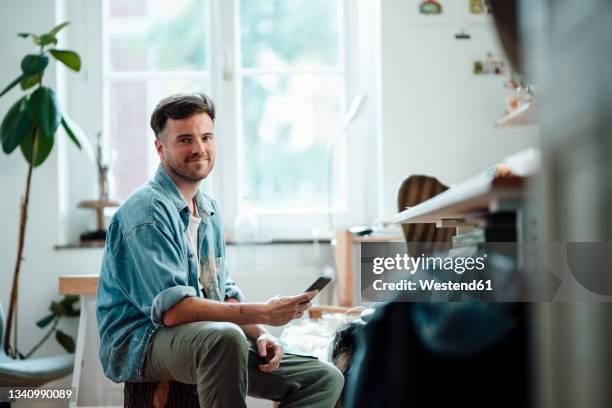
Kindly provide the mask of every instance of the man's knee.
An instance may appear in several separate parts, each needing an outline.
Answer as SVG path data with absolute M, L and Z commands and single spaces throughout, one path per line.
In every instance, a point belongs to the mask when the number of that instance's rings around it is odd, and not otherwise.
M 248 355 L 248 341 L 242 329 L 236 324 L 225 322 L 219 322 L 217 323 L 210 323 L 209 331 L 210 329 L 211 331 L 210 335 L 215 345 L 216 346 L 232 352 Z
M 344 385 L 344 377 L 342 373 L 334 366 L 330 364 L 322 364 L 322 383 L 325 388 L 331 390 L 329 391 L 339 397 L 342 392 Z

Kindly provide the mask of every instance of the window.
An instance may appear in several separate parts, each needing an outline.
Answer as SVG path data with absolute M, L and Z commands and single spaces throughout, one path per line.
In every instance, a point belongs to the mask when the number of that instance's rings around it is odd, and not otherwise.
M 271 211 L 284 211 L 291 209 L 296 212 L 327 210 L 327 147 L 338 128 L 344 103 L 345 83 L 342 49 L 342 3 L 331 0 L 291 0 L 261 1 L 241 0 L 239 14 L 240 39 L 239 44 L 240 130 L 239 191 L 250 199 L 256 209 Z M 338 185 L 346 185 L 346 180 L 338 180 Z M 334 203 L 338 203 L 340 197 L 336 193 Z
M 115 198 L 123 200 L 154 173 L 158 161 L 152 144 L 153 136 L 148 124 L 150 114 L 158 101 L 171 93 L 205 90 L 210 89 L 209 47 L 205 39 L 210 37 L 209 10 L 208 0 L 142 0 L 126 2 L 121 0 L 103 1 L 103 105 L 107 147 L 111 160 L 111 192 Z
M 348 79 L 358 77 L 345 68 L 351 65 L 354 72 L 360 64 L 347 64 L 351 47 L 346 45 L 351 2 L 343 0 L 131 0 L 102 0 L 103 111 L 106 146 L 111 158 L 111 195 L 121 201 L 154 173 L 158 162 L 148 121 L 155 104 L 163 97 L 176 92 L 204 91 L 214 99 L 217 105 L 216 127 L 218 156 L 216 167 L 206 185 L 221 202 L 225 215 L 225 224 L 230 226 L 243 198 L 247 196 L 255 212 L 264 219 L 260 226 L 324 225 L 328 208 L 328 175 L 333 174 L 331 207 L 336 215 L 348 214 L 349 184 L 348 174 L 358 175 L 347 161 L 351 149 L 344 140 L 333 150 L 332 173 L 328 171 L 328 151 L 330 143 L 336 136 L 347 105 L 347 95 L 356 94 Z M 361 198 L 354 196 L 350 200 L 353 205 Z

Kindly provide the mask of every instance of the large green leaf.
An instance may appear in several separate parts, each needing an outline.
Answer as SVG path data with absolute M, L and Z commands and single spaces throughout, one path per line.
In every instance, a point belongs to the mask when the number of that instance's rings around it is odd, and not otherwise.
M 66 309 L 65 315 L 69 317 L 79 317 L 80 315 L 80 309 L 74 309 L 73 305 Z
M 49 309 L 54 315 L 59 316 L 63 313 L 63 307 L 60 303 L 56 301 L 52 301 L 49 307 Z
M 54 91 L 47 87 L 41 87 L 32 93 L 28 105 L 29 112 L 33 121 L 47 138 L 52 138 L 60 124 L 61 116 L 57 104 L 57 100 Z
M 62 120 L 62 124 L 68 135 L 75 144 L 84 150 L 89 159 L 92 163 L 96 163 L 96 157 L 93 147 L 84 131 L 67 115 L 63 115 Z
M 54 320 L 55 316 L 54 314 L 50 314 L 36 322 L 36 325 L 41 328 L 44 328 Z
M 49 49 L 50 54 L 69 68 L 75 71 L 80 71 L 81 65 L 81 60 L 78 54 L 75 52 L 69 50 Z
M 66 21 L 53 28 L 47 35 L 56 36 L 58 32 L 71 23 L 67 21 Z
M 35 133 L 36 135 L 36 145 L 34 151 L 34 156 L 33 163 L 34 167 L 38 167 L 40 165 L 45 161 L 51 152 L 54 144 L 54 139 L 41 136 L 40 132 L 36 132 L 36 127 L 32 133 L 27 136 L 20 146 L 22 152 L 25 158 L 29 163 L 30 159 L 30 154 L 32 146 L 32 140 Z M 53 313 L 56 313 L 56 310 L 51 309 Z M 61 314 L 61 308 L 60 311 Z
M 55 36 L 50 34 L 45 34 L 40 37 L 39 45 L 41 46 L 45 46 L 49 44 L 53 44 L 56 45 L 58 41 L 57 40 Z
M 36 85 L 40 82 L 41 78 L 41 74 L 37 74 L 25 77 L 24 78 L 20 83 L 21 89 L 26 90 Z
M 25 75 L 22 75 L 20 76 L 14 80 L 6 87 L 0 93 L 0 98 L 16 85 L 22 81 L 25 77 Z
M 79 296 L 75 295 L 65 295 L 63 299 L 60 302 L 60 304 L 64 306 L 69 305 L 71 305 L 79 301 Z
M 78 139 L 74 132 L 71 128 L 66 121 L 64 117 L 62 117 L 61 122 L 61 124 L 64 129 L 68 135 L 69 137 L 73 142 L 79 149 L 82 149 L 81 144 Z
M 73 338 L 59 330 L 56 330 L 56 339 L 62 346 L 66 351 L 70 353 L 74 353 L 75 349 L 75 342 Z
M 24 57 L 21 62 L 21 69 L 25 75 L 33 75 L 38 74 L 44 70 L 47 67 L 49 60 L 48 56 L 44 55 L 30 54 Z
M 33 124 L 26 108 L 27 102 L 27 98 L 24 96 L 17 101 L 9 110 L 5 116 L 0 127 L 0 140 L 2 140 L 2 148 L 5 153 L 9 154 L 18 146 L 19 146 L 33 129 Z

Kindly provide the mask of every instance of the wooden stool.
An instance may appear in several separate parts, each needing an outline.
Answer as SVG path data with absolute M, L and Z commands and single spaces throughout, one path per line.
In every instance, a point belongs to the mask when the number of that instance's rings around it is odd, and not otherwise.
M 131 382 L 125 383 L 124 390 L 124 408 L 199 408 L 198 396 L 195 384 L 194 385 L 171 381 L 171 382 L 162 381 L 156 382 L 135 383 Z

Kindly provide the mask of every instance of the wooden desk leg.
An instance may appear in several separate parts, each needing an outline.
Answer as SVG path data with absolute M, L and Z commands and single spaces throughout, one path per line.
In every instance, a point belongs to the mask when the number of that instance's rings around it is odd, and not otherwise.
M 72 383 L 72 387 L 74 394 L 74 398 L 69 405 L 70 408 L 77 408 L 79 386 L 82 366 L 83 364 L 83 357 L 87 324 L 88 314 L 87 310 L 88 304 L 88 296 L 84 295 L 80 295 L 80 314 L 79 325 L 76 344 L 73 374 Z
M 352 234 L 348 231 L 344 230 L 342 231 L 337 231 L 336 236 L 335 259 L 338 283 L 339 297 L 338 302 L 340 306 L 352 306 L 353 304 L 352 294 L 353 290 L 352 277 Z

